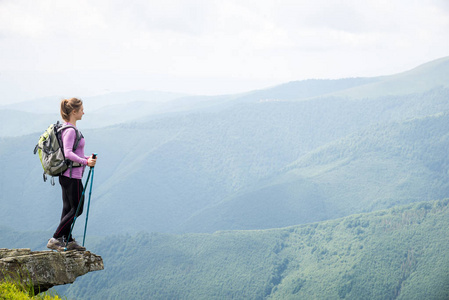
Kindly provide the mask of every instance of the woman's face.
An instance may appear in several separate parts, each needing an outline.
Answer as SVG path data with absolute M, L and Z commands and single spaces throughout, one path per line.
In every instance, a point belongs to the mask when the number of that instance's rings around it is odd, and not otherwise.
M 84 115 L 83 105 L 81 105 L 80 109 L 76 111 L 74 111 L 74 115 L 76 119 L 77 120 L 81 120 L 83 115 Z

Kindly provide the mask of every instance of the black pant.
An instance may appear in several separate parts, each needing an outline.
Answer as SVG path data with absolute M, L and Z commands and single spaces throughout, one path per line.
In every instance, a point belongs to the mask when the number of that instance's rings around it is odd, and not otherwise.
M 59 238 L 63 236 L 67 237 L 69 235 L 71 226 L 76 213 L 77 208 L 81 199 L 82 203 L 78 212 L 77 217 L 82 214 L 83 210 L 84 200 L 84 195 L 82 200 L 81 198 L 83 187 L 81 179 L 70 178 L 65 176 L 59 176 L 59 181 L 62 189 L 62 193 L 63 205 L 61 219 L 60 223 L 56 231 L 53 236 L 55 238 Z

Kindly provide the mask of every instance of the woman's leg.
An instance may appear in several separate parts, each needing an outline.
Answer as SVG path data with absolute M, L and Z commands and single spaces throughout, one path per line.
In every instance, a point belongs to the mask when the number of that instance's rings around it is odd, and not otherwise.
M 68 178 L 64 176 L 60 176 L 59 181 L 61 185 L 62 191 L 63 206 L 61 218 L 60 223 L 53 236 L 56 240 L 57 239 L 64 236 L 66 237 L 69 235 L 71 226 L 78 206 L 80 199 L 84 203 L 84 199 L 81 199 L 83 188 L 82 184 L 81 179 Z M 83 204 L 82 202 L 77 216 L 81 215 L 83 211 Z

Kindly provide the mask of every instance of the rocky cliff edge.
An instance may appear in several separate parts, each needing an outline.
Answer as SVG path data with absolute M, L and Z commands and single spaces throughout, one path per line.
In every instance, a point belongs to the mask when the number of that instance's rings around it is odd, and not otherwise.
M 25 283 L 33 283 L 35 294 L 43 292 L 56 285 L 62 285 L 74 282 L 76 278 L 90 272 L 104 269 L 103 261 L 101 257 L 88 251 L 75 251 L 75 250 L 63 252 L 43 251 L 32 251 L 29 249 L 8 249 L 0 248 L 0 282 L 6 277 L 16 278 Z

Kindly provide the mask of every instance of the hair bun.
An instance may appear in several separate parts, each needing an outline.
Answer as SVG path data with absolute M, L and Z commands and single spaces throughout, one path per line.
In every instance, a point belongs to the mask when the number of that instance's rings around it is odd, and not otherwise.
M 61 100 L 61 115 L 63 120 L 68 121 L 70 118 L 70 114 L 71 114 L 73 110 L 78 110 L 82 105 L 82 100 L 81 100 L 77 98 L 71 98 L 69 99 L 65 99 Z

